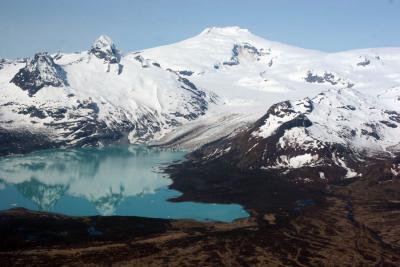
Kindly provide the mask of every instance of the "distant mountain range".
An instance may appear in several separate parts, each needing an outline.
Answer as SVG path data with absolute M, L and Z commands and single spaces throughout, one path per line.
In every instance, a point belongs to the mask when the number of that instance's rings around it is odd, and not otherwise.
M 207 28 L 195 37 L 174 44 L 123 54 L 108 36 L 100 36 L 87 51 L 68 54 L 64 53 L 50 54 L 41 51 L 32 58 L 12 60 L 0 59 L 0 154 L 23 153 L 42 148 L 80 146 L 99 146 L 111 143 L 146 143 L 168 147 L 194 149 L 216 140 L 223 143 L 212 152 L 207 145 L 207 158 L 240 155 L 236 162 L 240 168 L 292 168 L 327 164 L 341 166 L 346 177 L 358 175 L 354 162 L 366 153 L 390 155 L 400 150 L 400 48 L 383 48 L 356 50 L 337 53 L 326 53 L 298 48 L 266 40 L 238 27 Z

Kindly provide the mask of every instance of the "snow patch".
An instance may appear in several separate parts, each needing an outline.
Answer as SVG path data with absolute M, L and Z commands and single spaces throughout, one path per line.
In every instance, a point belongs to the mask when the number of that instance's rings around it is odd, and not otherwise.
M 338 157 L 334 154 L 332 154 L 332 156 L 333 160 L 337 162 L 339 166 L 340 166 L 346 170 L 347 172 L 345 178 L 352 178 L 358 176 L 360 176 L 360 174 L 359 174 L 353 170 L 351 168 L 347 167 L 346 163 L 339 157 Z
M 292 168 L 299 168 L 304 166 L 308 166 L 317 161 L 318 161 L 319 157 L 318 155 L 313 155 L 309 153 L 305 154 L 292 157 L 289 157 L 285 155 L 280 156 L 280 164 L 287 167 Z

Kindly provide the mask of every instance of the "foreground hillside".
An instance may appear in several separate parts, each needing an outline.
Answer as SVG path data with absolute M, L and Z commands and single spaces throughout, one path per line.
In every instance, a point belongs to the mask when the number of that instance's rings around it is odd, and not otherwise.
M 217 223 L 205 223 L 182 220 L 178 221 L 129 217 L 68 217 L 60 215 L 30 212 L 26 210 L 11 210 L 0 213 L 0 232 L 2 237 L 0 245 L 0 262 L 2 266 L 28 266 L 32 265 L 51 266 L 65 264 L 75 266 L 111 265 L 130 266 L 267 266 L 398 266 L 400 259 L 399 201 L 400 183 L 399 177 L 393 176 L 390 165 L 378 164 L 373 166 L 370 175 L 340 184 L 331 185 L 318 197 L 324 201 L 315 202 L 307 201 L 299 202 L 297 207 L 282 213 L 271 211 L 256 217 L 237 221 L 229 224 Z M 253 184 L 253 191 L 256 192 L 257 184 Z M 226 202 L 231 198 L 226 193 Z

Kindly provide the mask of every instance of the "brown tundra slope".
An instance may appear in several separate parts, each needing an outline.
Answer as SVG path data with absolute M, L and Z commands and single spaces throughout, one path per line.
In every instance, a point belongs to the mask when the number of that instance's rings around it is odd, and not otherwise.
M 317 195 L 310 193 L 308 200 L 280 210 L 270 206 L 254 205 L 244 199 L 242 203 L 252 212 L 252 217 L 229 223 L 207 222 L 198 222 L 187 220 L 169 220 L 132 217 L 74 217 L 17 209 L 3 211 L 0 216 L 0 266 L 53 266 L 57 265 L 74 266 L 242 266 L 400 266 L 400 177 L 394 174 L 392 162 L 378 161 L 369 167 L 369 173 L 362 177 L 335 184 L 321 185 Z M 257 187 L 244 189 L 257 192 Z M 190 193 L 185 195 L 190 199 Z

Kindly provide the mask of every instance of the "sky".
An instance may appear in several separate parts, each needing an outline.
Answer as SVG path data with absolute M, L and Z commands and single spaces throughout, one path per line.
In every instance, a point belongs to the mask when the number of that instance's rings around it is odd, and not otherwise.
M 58 51 L 71 52 L 87 50 L 99 35 L 105 34 L 111 37 L 120 50 L 127 52 L 173 43 L 199 34 L 204 28 L 214 26 L 237 26 L 249 29 L 252 33 L 273 41 L 277 41 L 301 47 L 329 52 L 333 52 L 360 48 L 400 46 L 400 0 L 253 0 L 199 0 L 62 0 L 0 0 L 0 58 L 13 58 L 31 56 L 36 52 L 45 51 L 53 53 Z

